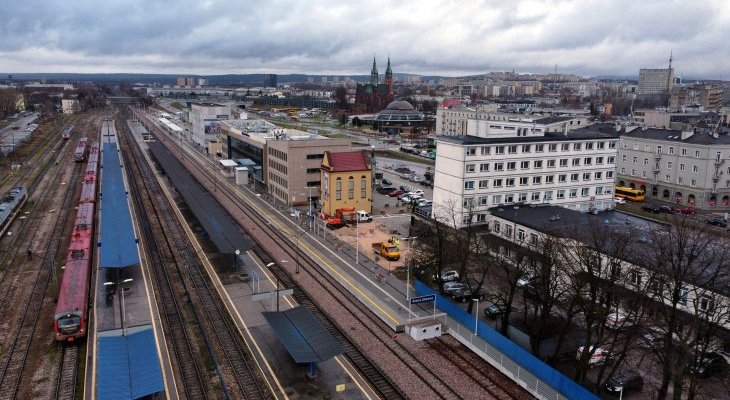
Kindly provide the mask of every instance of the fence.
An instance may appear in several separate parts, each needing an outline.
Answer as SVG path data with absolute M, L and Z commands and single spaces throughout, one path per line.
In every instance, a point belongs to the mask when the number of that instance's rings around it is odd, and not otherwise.
M 540 360 L 499 333 L 482 321 L 477 320 L 476 325 L 478 335 L 474 335 L 475 317 L 440 295 L 435 291 L 420 281 L 415 281 L 416 292 L 420 295 L 436 294 L 436 306 L 447 315 L 443 322 L 449 327 L 449 333 L 465 345 L 482 356 L 487 361 L 534 395 L 539 398 L 555 400 L 572 399 L 598 399 L 595 395 Z

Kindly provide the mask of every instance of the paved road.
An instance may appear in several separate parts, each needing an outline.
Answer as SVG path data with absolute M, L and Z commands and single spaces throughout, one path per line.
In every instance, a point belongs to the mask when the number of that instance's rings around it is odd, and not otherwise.
M 17 119 L 9 118 L 10 124 L 4 128 L 0 130 L 0 154 L 6 154 L 14 150 L 14 146 L 17 146 L 33 133 L 27 129 L 29 129 L 29 125 L 33 123 L 38 117 L 38 113 L 30 113 L 32 114 Z M 18 129 L 13 129 L 13 127 L 18 127 Z

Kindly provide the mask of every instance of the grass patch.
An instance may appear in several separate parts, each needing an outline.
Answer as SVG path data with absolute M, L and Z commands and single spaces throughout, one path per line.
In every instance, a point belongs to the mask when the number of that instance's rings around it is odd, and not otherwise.
M 183 110 L 185 107 L 180 103 L 176 101 L 175 101 L 171 103 L 170 102 L 170 106 L 180 110 Z
M 435 161 L 412 155 L 394 151 L 388 150 L 376 150 L 375 152 L 376 156 L 379 156 L 387 158 L 408 161 L 419 163 L 426 165 L 435 165 Z

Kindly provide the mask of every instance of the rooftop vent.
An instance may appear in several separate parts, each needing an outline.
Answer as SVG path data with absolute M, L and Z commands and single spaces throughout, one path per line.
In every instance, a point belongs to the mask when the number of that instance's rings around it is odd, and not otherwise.
M 550 221 L 556 222 L 554 221 L 560 221 L 560 216 L 556 215 L 550 217 Z

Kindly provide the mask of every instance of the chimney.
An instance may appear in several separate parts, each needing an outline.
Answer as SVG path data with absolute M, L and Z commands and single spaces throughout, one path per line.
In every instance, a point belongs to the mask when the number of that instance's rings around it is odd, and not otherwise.
M 694 132 L 690 130 L 683 130 L 681 134 L 681 140 L 685 140 L 693 136 Z
M 568 125 L 569 124 L 565 123 L 563 129 L 564 136 L 568 137 Z

